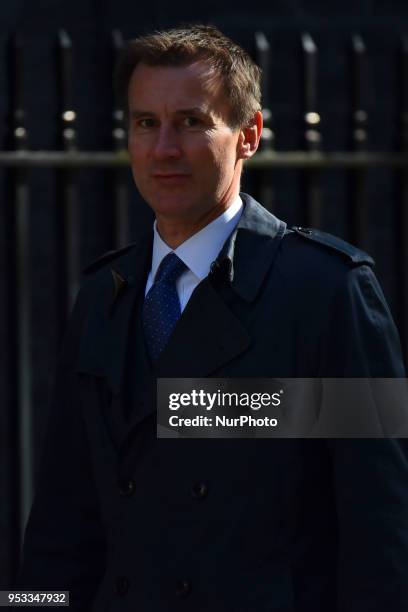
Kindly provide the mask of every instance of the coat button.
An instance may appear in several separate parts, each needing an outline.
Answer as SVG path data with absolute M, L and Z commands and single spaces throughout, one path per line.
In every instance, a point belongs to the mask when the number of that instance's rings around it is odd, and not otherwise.
M 215 274 L 220 269 L 220 265 L 219 261 L 215 260 L 211 263 L 210 268 L 210 274 Z
M 188 595 L 191 591 L 191 585 L 189 581 L 185 580 L 178 580 L 176 583 L 176 595 L 180 597 L 184 597 Z
M 124 596 L 127 592 L 129 588 L 129 581 L 126 577 L 122 576 L 116 579 L 115 587 L 115 591 L 117 595 L 122 596 Z
M 124 497 L 128 497 L 132 495 L 134 492 L 136 487 L 134 481 L 132 480 L 128 480 L 120 482 L 119 489 L 120 495 Z
M 191 488 L 191 492 L 192 496 L 196 499 L 204 499 L 208 494 L 208 487 L 203 483 L 195 483 Z

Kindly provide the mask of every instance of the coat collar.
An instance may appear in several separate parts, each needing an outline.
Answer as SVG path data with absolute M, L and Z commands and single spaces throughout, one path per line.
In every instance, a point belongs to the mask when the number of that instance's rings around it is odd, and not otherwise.
M 274 259 L 277 249 L 286 229 L 286 223 L 280 220 L 264 208 L 253 198 L 248 194 L 240 193 L 244 206 L 244 210 L 236 227 L 224 245 L 215 261 L 210 274 L 221 273 L 226 273 L 233 289 L 246 301 L 251 302 L 255 299 L 259 289 Z M 148 236 L 144 241 L 115 261 L 111 268 L 111 273 L 114 284 L 114 290 L 112 298 L 112 307 L 123 289 L 127 286 L 138 284 L 146 270 L 139 265 L 144 256 L 151 255 L 152 245 L 152 237 Z
M 248 194 L 242 193 L 240 195 L 244 204 L 244 209 L 237 227 L 226 242 L 217 259 L 217 264 L 227 270 L 232 287 L 244 300 L 251 302 L 255 299 L 261 285 L 274 259 L 277 249 L 286 229 L 286 224 L 270 213 Z
M 234 291 L 248 303 L 254 300 L 275 257 L 279 243 L 285 232 L 286 224 L 268 212 L 250 196 L 241 194 L 244 204 L 244 210 L 238 225 L 225 244 L 216 260 L 208 277 L 198 286 L 177 325 L 168 345 L 160 358 L 157 369 L 158 376 L 204 377 L 246 350 L 251 340 L 241 323 L 229 309 L 213 286 L 212 279 L 219 274 L 226 274 Z M 116 258 L 102 264 L 95 274 L 94 281 L 98 289 L 91 294 L 92 301 L 82 335 L 77 368 L 79 372 L 105 377 L 113 393 L 118 394 L 122 387 L 132 313 L 138 297 L 144 290 L 151 260 L 152 240 L 151 235 L 141 240 Z M 180 352 L 180 346 L 187 346 L 188 339 L 190 348 Z

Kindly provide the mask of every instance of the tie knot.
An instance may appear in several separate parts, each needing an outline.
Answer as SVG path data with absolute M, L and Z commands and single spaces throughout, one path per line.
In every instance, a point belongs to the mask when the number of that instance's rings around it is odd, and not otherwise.
M 164 257 L 158 268 L 155 279 L 155 282 L 167 282 L 174 283 L 177 279 L 187 268 L 186 264 L 173 252 Z

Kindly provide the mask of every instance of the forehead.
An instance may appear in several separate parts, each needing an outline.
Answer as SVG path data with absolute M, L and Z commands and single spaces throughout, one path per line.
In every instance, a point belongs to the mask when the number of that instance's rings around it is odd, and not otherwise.
M 138 64 L 133 72 L 129 83 L 128 98 L 130 111 L 139 108 L 152 111 L 156 108 L 165 106 L 169 109 L 200 107 L 218 112 L 228 109 L 229 105 L 224 93 L 220 77 L 207 63 L 201 61 L 185 66 L 150 66 L 142 63 Z

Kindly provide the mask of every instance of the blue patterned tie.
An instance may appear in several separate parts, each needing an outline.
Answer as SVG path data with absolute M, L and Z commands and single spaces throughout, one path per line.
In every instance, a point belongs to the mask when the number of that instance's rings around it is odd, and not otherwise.
M 187 267 L 181 259 L 174 253 L 169 253 L 162 261 L 156 274 L 155 281 L 145 298 L 143 309 L 143 324 L 145 337 L 148 351 L 152 360 L 156 361 L 167 343 L 175 325 L 181 314 L 181 309 L 176 287 L 176 282 L 178 278 Z

